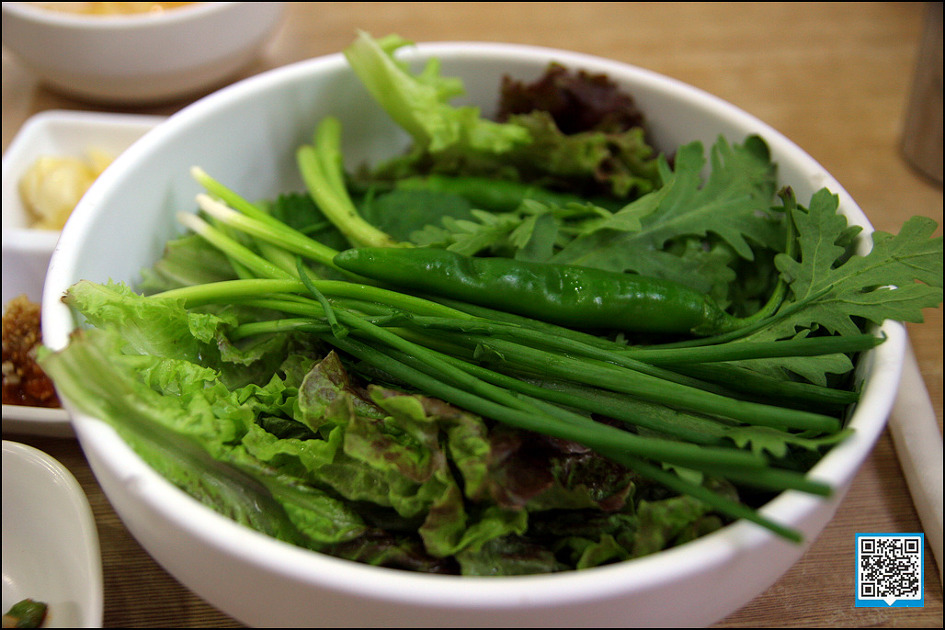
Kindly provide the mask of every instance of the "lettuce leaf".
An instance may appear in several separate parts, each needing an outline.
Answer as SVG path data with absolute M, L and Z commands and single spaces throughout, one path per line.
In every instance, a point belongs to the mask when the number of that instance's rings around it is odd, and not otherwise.
M 498 432 L 480 418 L 435 399 L 375 385 L 358 386 L 334 352 L 318 359 L 320 348 L 282 339 L 278 345 L 291 351 L 265 380 L 229 387 L 223 374 L 231 367 L 218 339 L 229 324 L 227 317 L 186 311 L 178 301 L 143 297 L 120 285 L 96 286 L 82 282 L 71 289 L 67 301 L 100 327 L 77 331 L 66 350 L 42 353 L 41 364 L 78 408 L 111 424 L 148 464 L 195 499 L 238 522 L 291 543 L 349 559 L 403 569 L 485 575 L 508 575 L 573 569 L 622 559 L 632 552 L 634 537 L 613 532 L 574 537 L 589 522 L 624 514 L 613 523 L 634 523 L 637 499 L 664 500 L 648 494 L 634 474 L 576 445 L 504 428 Z M 560 514 L 575 513 L 571 527 L 563 527 Z
M 371 168 L 367 179 L 399 179 L 418 174 L 442 174 L 492 177 L 581 192 L 604 192 L 618 198 L 634 197 L 651 191 L 660 184 L 655 150 L 646 142 L 643 128 L 611 129 L 612 125 L 570 133 L 563 132 L 550 114 L 539 110 L 514 114 L 502 123 L 485 118 L 478 107 L 450 105 L 450 100 L 465 93 L 460 79 L 441 76 L 439 60 L 431 59 L 419 73 L 412 73 L 408 65 L 395 57 L 395 51 L 412 43 L 396 35 L 375 39 L 362 31 L 344 53 L 352 68 L 374 98 L 398 125 L 410 134 L 415 142 L 408 153 Z
M 449 100 L 464 93 L 464 87 L 459 79 L 440 76 L 440 61 L 431 59 L 420 74 L 413 75 L 406 64 L 395 59 L 393 55 L 394 51 L 412 43 L 394 34 L 377 40 L 361 30 L 356 39 L 344 52 L 351 67 L 368 90 L 395 122 L 411 135 L 418 147 L 434 153 L 448 149 L 504 153 L 516 145 L 529 141 L 529 133 L 521 127 L 496 123 L 482 118 L 477 107 L 453 107 L 448 104 Z

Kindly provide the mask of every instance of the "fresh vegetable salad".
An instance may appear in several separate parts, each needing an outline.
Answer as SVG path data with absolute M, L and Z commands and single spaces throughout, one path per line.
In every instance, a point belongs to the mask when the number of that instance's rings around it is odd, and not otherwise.
M 351 68 L 390 117 L 414 139 L 410 150 L 385 162 L 344 170 L 339 120 L 326 117 L 295 155 L 306 188 L 263 200 L 246 200 L 234 186 L 195 166 L 192 174 L 204 188 L 195 214 L 181 208 L 186 233 L 172 242 L 138 287 L 80 281 L 63 297 L 88 323 L 61 353 L 45 352 L 41 363 L 64 395 L 86 413 L 109 422 L 145 460 L 180 488 L 242 524 L 303 547 L 364 563 L 424 572 L 472 575 L 513 575 L 582 569 L 650 554 L 706 534 L 736 519 L 748 519 L 794 541 L 800 533 L 760 515 L 755 509 L 785 488 L 827 496 L 832 489 L 805 474 L 825 452 L 848 436 L 845 415 L 858 398 L 852 375 L 857 355 L 883 342 L 874 327 L 887 319 L 914 321 L 942 302 L 942 243 L 931 220 L 914 217 L 897 235 L 875 232 L 870 253 L 856 254 L 859 228 L 848 224 L 830 190 L 800 200 L 779 179 L 763 137 L 719 138 L 713 145 L 653 146 L 645 114 L 607 78 L 554 64 L 533 84 L 507 77 L 497 89 L 498 117 L 487 120 L 478 109 L 449 104 L 464 89 L 459 79 L 442 76 L 436 59 L 415 74 L 395 56 L 405 39 L 361 34 L 345 52 Z

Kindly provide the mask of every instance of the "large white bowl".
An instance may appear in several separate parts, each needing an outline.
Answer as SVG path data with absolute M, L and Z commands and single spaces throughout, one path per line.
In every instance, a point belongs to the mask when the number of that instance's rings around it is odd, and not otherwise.
M 148 103 L 168 100 L 216 88 L 251 61 L 281 21 L 285 2 L 201 2 L 156 14 L 90 15 L 51 10 L 25 2 L 2 2 L 2 38 L 5 45 L 29 68 L 54 88 L 80 98 L 109 103 Z
M 738 609 L 774 583 L 806 550 L 749 523 L 737 522 L 701 539 L 661 553 L 620 564 L 564 574 L 505 578 L 476 578 L 423 575 L 366 566 L 298 549 L 244 528 L 205 508 L 164 480 L 140 460 L 105 423 L 77 413 L 74 426 L 93 469 L 114 507 L 143 546 L 182 583 L 222 610 L 247 624 L 274 626 L 665 626 L 710 624 Z M 141 140 L 92 187 L 69 224 L 52 261 L 43 302 L 44 331 L 52 348 L 63 348 L 76 322 L 58 298 L 77 279 L 132 281 L 160 255 L 164 241 L 178 232 L 174 212 L 193 208 L 198 188 L 187 172 L 195 164 L 250 198 L 263 198 L 288 189 L 301 189 L 294 161 L 294 148 L 309 140 L 317 122 L 328 114 L 342 119 L 345 154 L 354 161 L 389 156 L 407 141 L 372 101 L 339 54 L 281 68 L 227 88 L 187 108 Z M 657 143 L 667 147 L 698 139 L 709 145 L 720 133 L 739 143 L 747 133 L 758 133 L 767 139 L 784 182 L 790 182 L 802 201 L 824 185 L 836 193 L 848 218 L 871 233 L 870 225 L 854 201 L 819 164 L 775 130 L 725 102 L 666 77 L 613 61 L 554 50 L 499 44 L 441 43 L 404 51 L 411 58 L 440 57 L 445 73 L 465 79 L 469 101 L 491 111 L 502 75 L 534 80 L 551 60 L 609 75 L 632 93 L 649 117 Z M 762 509 L 769 518 L 797 527 L 812 541 L 830 519 L 881 431 L 894 400 L 904 348 L 904 329 L 891 322 L 882 328 L 888 339 L 859 364 L 859 375 L 868 381 L 852 421 L 856 433 L 822 460 L 811 473 L 839 490 L 827 501 L 796 492 L 784 492 Z

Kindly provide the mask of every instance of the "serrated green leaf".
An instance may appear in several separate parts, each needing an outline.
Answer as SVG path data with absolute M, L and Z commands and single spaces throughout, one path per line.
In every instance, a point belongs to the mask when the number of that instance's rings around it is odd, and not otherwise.
M 461 81 L 454 77 L 442 77 L 439 59 L 430 59 L 419 74 L 413 74 L 405 63 L 394 58 L 395 51 L 412 43 L 393 34 L 377 41 L 365 32 L 359 32 L 358 37 L 344 52 L 351 67 L 384 110 L 421 145 L 435 151 L 458 147 L 502 153 L 519 144 L 530 142 L 531 138 L 527 129 L 514 125 L 499 124 L 481 117 L 479 107 L 454 107 L 448 104 L 451 99 L 464 93 L 465 89 Z
M 557 222 L 552 214 L 546 212 L 528 216 L 519 227 L 514 230 L 510 236 L 510 242 L 517 249 L 514 255 L 515 259 L 533 261 L 548 261 L 554 253 L 554 246 L 559 233 Z
M 776 168 L 755 142 L 732 146 L 721 137 L 711 149 L 711 172 L 703 182 L 703 172 L 707 162 L 702 144 L 695 141 L 678 149 L 673 170 L 663 159 L 661 171 L 664 179 L 663 187 L 633 202 L 616 213 L 613 220 L 577 238 L 554 257 L 553 262 L 594 267 L 616 271 L 625 271 L 680 281 L 707 293 L 713 286 L 717 294 L 724 295 L 731 280 L 730 258 L 704 258 L 700 253 L 722 243 L 739 258 L 754 259 L 753 243 L 779 250 L 784 246 L 780 215 L 770 211 L 775 185 Z M 666 256 L 667 250 L 690 239 L 702 245 Z M 627 219 L 639 220 L 641 227 L 637 230 Z
M 792 434 L 767 427 L 750 426 L 732 427 L 726 435 L 740 448 L 750 447 L 753 452 L 761 454 L 766 452 L 777 458 L 784 458 L 792 446 L 815 452 L 824 447 L 831 446 L 838 443 L 847 437 L 851 433 L 849 429 L 832 434 L 815 437 L 807 437 L 803 435 Z
M 857 334 L 860 330 L 857 318 L 879 324 L 888 319 L 911 322 L 923 322 L 922 309 L 936 307 L 942 303 L 942 237 L 932 238 L 936 223 L 927 217 L 912 217 L 897 235 L 874 231 L 872 249 L 867 255 L 844 258 L 847 250 L 839 244 L 848 233 L 847 219 L 838 212 L 838 198 L 824 189 L 812 196 L 809 210 L 793 212 L 800 250 L 797 261 L 783 254 L 776 257 L 775 263 L 788 282 L 797 302 L 826 291 L 826 293 L 776 326 L 779 333 L 792 334 L 795 329 L 820 326 L 832 333 Z

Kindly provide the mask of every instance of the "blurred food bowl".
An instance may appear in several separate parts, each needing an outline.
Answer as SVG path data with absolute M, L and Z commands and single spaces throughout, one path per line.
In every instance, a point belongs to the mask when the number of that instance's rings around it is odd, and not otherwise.
M 3 2 L 2 43 L 27 67 L 53 88 L 76 97 L 104 103 L 135 104 L 160 102 L 208 91 L 220 85 L 252 61 L 280 23 L 285 8 L 282 2 L 222 2 L 166 3 L 180 6 L 157 12 L 98 13 L 52 8 L 44 5 L 68 4 L 85 5 L 137 3 L 48 3 Z

